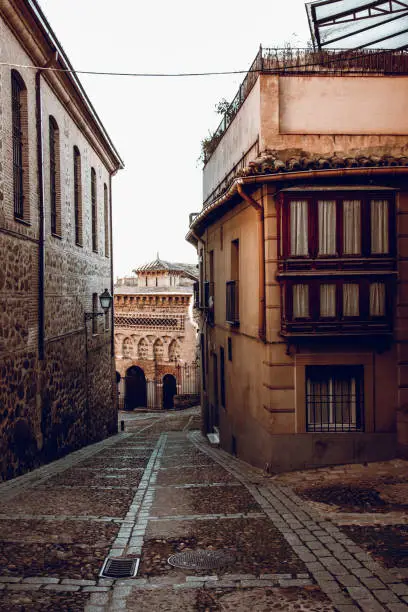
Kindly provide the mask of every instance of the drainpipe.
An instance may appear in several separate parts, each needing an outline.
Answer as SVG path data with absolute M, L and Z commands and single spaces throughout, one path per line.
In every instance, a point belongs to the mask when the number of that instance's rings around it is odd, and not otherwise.
M 111 318 L 111 355 L 113 358 L 115 353 L 114 348 L 114 284 L 113 261 L 113 230 L 112 213 L 113 209 L 112 202 L 112 175 L 116 174 L 116 170 L 113 174 L 111 172 L 109 175 L 109 190 L 110 222 L 110 241 L 111 279 L 111 293 L 112 297 Z
M 258 223 L 258 257 L 259 279 L 259 295 L 258 318 L 258 336 L 262 342 L 266 342 L 266 333 L 265 298 L 265 250 L 264 227 L 264 207 L 256 201 L 244 191 L 242 184 L 238 181 L 237 186 L 238 194 L 257 211 Z
M 38 175 L 39 203 L 39 236 L 38 240 L 39 246 L 38 269 L 38 352 L 40 361 L 44 361 L 45 345 L 45 291 L 44 287 L 45 267 L 45 244 L 44 185 L 43 162 L 43 145 L 42 122 L 41 76 L 43 69 L 41 68 L 36 71 L 35 78 L 35 94 L 36 103 L 35 107 L 36 119 L 37 153 Z M 58 61 L 58 53 L 56 50 L 51 58 L 44 64 L 43 68 L 47 68 Z

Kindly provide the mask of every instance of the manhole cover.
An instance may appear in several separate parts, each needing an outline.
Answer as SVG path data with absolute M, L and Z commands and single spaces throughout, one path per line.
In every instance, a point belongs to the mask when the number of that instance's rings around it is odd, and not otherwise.
M 124 559 L 126 558 L 110 558 L 108 557 L 105 561 L 103 565 L 102 569 L 99 575 L 100 577 L 121 578 L 134 577 L 137 573 L 140 559 L 138 558 Z
M 226 551 L 196 550 L 194 551 L 186 551 L 179 553 L 177 553 L 169 557 L 168 562 L 170 565 L 181 568 L 192 569 L 215 569 L 230 564 L 236 560 L 232 552 Z

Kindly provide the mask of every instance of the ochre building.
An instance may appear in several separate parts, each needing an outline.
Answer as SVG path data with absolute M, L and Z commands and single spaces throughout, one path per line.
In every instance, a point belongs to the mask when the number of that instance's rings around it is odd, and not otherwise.
M 246 461 L 272 472 L 329 464 L 386 459 L 407 451 L 408 343 L 408 117 L 405 110 L 408 93 L 408 61 L 403 51 L 374 52 L 367 50 L 314 53 L 310 51 L 261 49 L 226 116 L 205 151 L 203 208 L 192 216 L 187 239 L 197 247 L 200 264 L 200 300 L 203 317 L 201 335 L 203 428 L 206 433 L 219 431 L 221 446 Z
M 106 315 L 85 321 L 85 313 L 101 311 L 98 296 L 107 288 L 112 294 L 111 211 L 111 177 L 123 164 L 76 76 L 72 73 L 41 70 L 44 66 L 67 69 L 73 68 L 35 0 L 3 0 L 0 6 L 0 134 L 0 375 L 0 479 L 7 479 L 116 431 L 112 307 Z
M 115 339 L 116 365 L 120 407 L 130 410 L 138 407 L 163 408 L 172 408 L 174 394 L 194 394 L 198 389 L 199 378 L 197 368 L 197 333 L 196 312 L 194 308 L 194 285 L 198 278 L 198 270 L 196 265 L 165 262 L 158 258 L 136 269 L 133 276 L 118 279 L 115 285 L 114 305 L 115 309 Z

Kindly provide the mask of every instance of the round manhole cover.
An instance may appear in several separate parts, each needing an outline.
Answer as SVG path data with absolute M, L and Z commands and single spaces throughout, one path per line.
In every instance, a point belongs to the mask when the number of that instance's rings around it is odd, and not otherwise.
M 199 570 L 214 569 L 233 563 L 235 559 L 234 555 L 228 551 L 196 550 L 194 551 L 186 551 L 179 553 L 177 553 L 169 557 L 168 562 L 171 566 L 188 569 L 197 569 Z

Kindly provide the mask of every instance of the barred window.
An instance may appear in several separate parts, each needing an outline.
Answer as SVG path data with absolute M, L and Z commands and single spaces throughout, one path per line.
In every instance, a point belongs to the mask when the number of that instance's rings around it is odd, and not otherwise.
M 91 195 L 92 217 L 92 249 L 94 252 L 98 252 L 97 237 L 97 195 L 96 174 L 95 169 L 91 167 Z
M 25 184 L 24 167 L 27 160 L 27 103 L 26 88 L 23 80 L 17 71 L 12 70 L 11 75 L 12 109 L 12 130 L 13 152 L 13 181 L 14 203 L 14 215 L 16 219 L 28 220 L 28 213 L 25 201 Z
M 60 159 L 59 136 L 59 131 L 58 126 L 54 118 L 50 115 L 49 120 L 49 167 L 50 189 L 50 203 L 51 225 L 51 233 L 55 235 L 60 235 L 61 231 L 61 217 L 60 194 Z
M 109 210 L 108 193 L 108 189 L 106 183 L 104 183 L 104 227 L 105 249 L 105 257 L 109 257 Z
M 363 431 L 363 366 L 307 366 L 306 371 L 306 397 L 307 431 L 327 431 L 331 432 L 358 431 Z
M 75 225 L 75 241 L 78 246 L 82 246 L 82 191 L 81 168 L 81 156 L 78 147 L 74 146 L 73 151 L 74 177 L 74 203 Z

